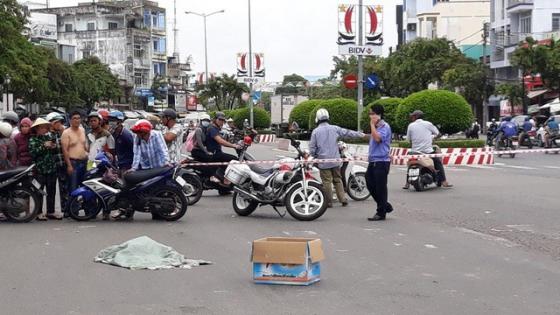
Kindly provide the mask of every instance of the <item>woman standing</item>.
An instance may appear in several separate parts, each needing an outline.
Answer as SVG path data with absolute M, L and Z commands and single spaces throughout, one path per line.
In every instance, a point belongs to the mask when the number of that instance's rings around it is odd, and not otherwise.
M 39 206 L 41 213 L 36 219 L 43 221 L 50 219 L 60 220 L 63 217 L 55 213 L 55 205 L 56 185 L 57 175 L 56 152 L 56 144 L 49 132 L 50 127 L 50 123 L 42 118 L 38 118 L 34 123 L 31 128 L 35 135 L 30 138 L 29 145 L 29 150 L 38 173 L 38 180 L 41 184 L 41 189 L 46 188 L 47 212 L 46 217 L 42 212 L 42 198 Z
M 20 132 L 13 138 L 16 144 L 17 164 L 19 166 L 30 166 L 32 163 L 32 159 L 31 155 L 29 151 L 29 142 L 31 135 L 31 131 L 32 121 L 26 117 L 21 120 L 19 128 Z

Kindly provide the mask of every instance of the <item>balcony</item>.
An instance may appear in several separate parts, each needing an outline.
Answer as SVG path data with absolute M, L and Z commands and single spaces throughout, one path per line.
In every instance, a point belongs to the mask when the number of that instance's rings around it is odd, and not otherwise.
M 518 13 L 527 11 L 531 11 L 533 8 L 533 0 L 509 0 L 508 3 L 507 12 L 511 14 L 512 13 Z

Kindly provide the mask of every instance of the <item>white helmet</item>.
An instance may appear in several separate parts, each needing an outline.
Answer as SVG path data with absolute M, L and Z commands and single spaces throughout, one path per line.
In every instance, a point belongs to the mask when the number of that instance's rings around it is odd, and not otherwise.
M 210 115 L 205 113 L 203 115 L 202 113 L 199 117 L 199 120 L 209 120 L 210 122 L 211 118 Z
M 55 112 L 52 112 L 48 114 L 45 119 L 49 122 L 51 122 L 57 120 L 64 120 L 64 116 L 59 113 Z
M 326 109 L 322 108 L 320 108 L 316 113 L 315 123 L 317 123 L 321 121 L 328 120 L 329 118 L 329 113 Z
M 4 137 L 8 138 L 11 136 L 12 130 L 13 129 L 10 123 L 4 122 L 0 122 L 0 135 L 1 133 Z

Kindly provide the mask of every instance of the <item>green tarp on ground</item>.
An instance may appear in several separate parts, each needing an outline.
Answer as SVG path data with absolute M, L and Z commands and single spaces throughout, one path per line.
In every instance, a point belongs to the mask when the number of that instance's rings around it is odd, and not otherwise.
M 200 260 L 188 259 L 183 255 L 174 250 L 173 248 L 157 242 L 146 236 L 141 236 L 118 245 L 114 245 L 100 251 L 94 259 L 94 261 L 126 268 L 133 270 L 144 269 L 154 270 L 161 269 L 182 268 L 189 269 L 196 266 L 211 264 L 211 262 Z

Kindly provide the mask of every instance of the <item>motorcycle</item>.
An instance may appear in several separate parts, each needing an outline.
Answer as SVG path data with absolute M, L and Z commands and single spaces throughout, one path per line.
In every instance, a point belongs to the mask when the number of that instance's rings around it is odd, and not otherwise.
M 34 177 L 33 172 L 36 165 L 32 165 L 28 167 L 22 167 L 10 170 L 0 172 L 0 210 L 9 221 L 19 223 L 25 223 L 35 219 L 41 210 L 42 200 L 44 193 L 40 188 L 41 186 Z
M 551 149 L 556 148 L 560 148 L 560 135 L 557 131 L 555 134 L 549 136 L 548 142 L 547 144 L 547 148 Z M 560 153 L 560 149 L 559 151 L 554 151 L 555 154 L 559 154 Z M 545 151 L 545 154 L 548 154 L 548 151 Z
M 342 178 L 345 190 L 349 197 L 356 201 L 362 201 L 367 199 L 370 195 L 366 182 L 366 170 L 364 167 L 356 165 L 353 160 L 354 158 L 349 152 L 348 146 L 345 142 L 339 141 L 338 145 L 341 158 L 350 159 L 352 161 L 346 161 L 342 163 L 341 172 Z
M 233 209 L 239 216 L 247 216 L 253 213 L 259 205 L 271 205 L 282 218 L 286 213 L 279 213 L 277 206 L 285 206 L 289 214 L 297 220 L 306 221 L 314 220 L 322 216 L 327 211 L 327 201 L 321 184 L 312 178 L 312 159 L 305 160 L 305 154 L 300 148 L 300 142 L 291 139 L 291 144 L 298 152 L 297 159 L 289 158 L 281 159 L 270 168 L 263 167 L 255 164 L 242 164 L 238 161 L 231 161 L 224 176 L 233 184 Z M 251 137 L 246 137 L 242 149 L 244 155 L 251 144 Z
M 496 144 L 495 149 L 498 151 L 512 151 L 516 149 L 516 148 L 513 143 L 513 141 L 511 137 L 505 137 L 505 140 L 502 132 L 500 132 L 497 137 L 496 140 Z M 509 153 L 510 158 L 515 158 L 516 153 Z M 502 157 L 503 154 L 498 154 L 498 157 Z
M 407 165 L 407 183 L 413 186 L 415 190 L 419 192 L 425 190 L 428 186 L 435 183 L 437 187 L 441 187 L 442 183 L 439 178 L 437 170 L 435 168 L 433 159 L 429 157 L 421 157 L 412 157 L 408 160 Z M 421 155 L 422 153 L 411 151 L 408 153 L 411 155 Z M 435 146 L 435 153 L 441 153 L 440 147 Z
M 107 170 L 117 171 L 103 152 L 96 156 L 95 167 L 86 174 L 86 178 L 80 187 L 72 192 L 68 201 L 66 210 L 70 217 L 78 221 L 85 221 L 95 218 L 102 211 L 124 210 L 127 214 L 136 211 L 151 213 L 155 217 L 174 222 L 184 216 L 187 210 L 187 200 L 182 189 L 185 183 L 181 176 L 175 176 L 180 167 L 170 166 L 127 173 L 122 178 L 105 176 Z
M 518 146 L 525 146 L 529 148 L 527 149 L 532 149 L 535 144 L 536 144 L 536 132 L 537 131 L 533 130 L 527 132 L 520 128 L 520 132 L 518 138 Z

